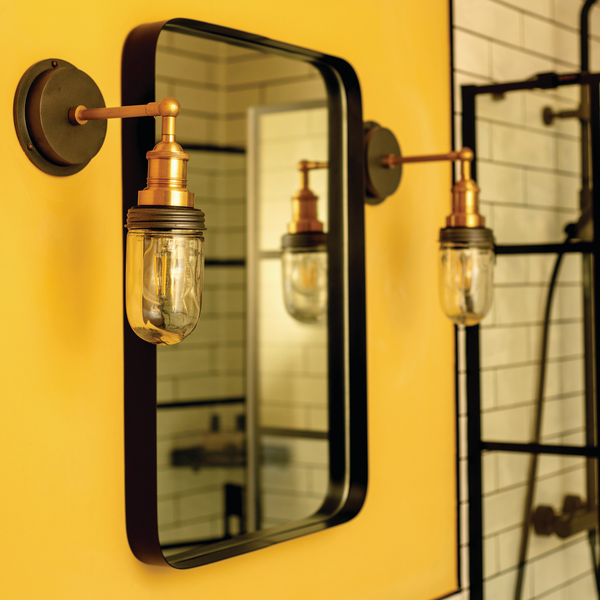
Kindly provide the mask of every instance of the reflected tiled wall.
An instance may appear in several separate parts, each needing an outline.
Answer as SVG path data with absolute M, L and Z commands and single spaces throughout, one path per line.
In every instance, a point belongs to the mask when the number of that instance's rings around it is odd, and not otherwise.
M 278 255 L 282 236 L 287 230 L 286 225 L 291 219 L 291 196 L 301 187 L 297 164 L 302 159 L 325 161 L 328 156 L 328 110 L 324 107 L 300 107 L 294 103 L 289 109 L 263 113 L 257 117 L 257 200 L 258 299 L 258 402 L 261 427 L 307 430 L 323 432 L 328 431 L 328 380 L 327 327 L 325 322 L 308 324 L 298 322 L 287 313 L 282 298 L 282 276 L 281 261 Z M 261 469 L 262 486 L 262 525 L 266 527 L 309 516 L 317 511 L 325 496 L 328 477 L 328 444 L 326 439 L 277 438 L 266 435 L 260 441 L 265 446 L 277 442 L 289 449 L 291 460 L 285 469 L 267 465 Z M 318 216 L 327 229 L 327 170 L 315 170 L 310 173 L 309 186 L 318 197 Z
M 206 212 L 207 229 L 205 236 L 206 260 L 244 260 L 246 256 L 246 215 L 247 111 L 250 106 L 325 99 L 324 83 L 317 70 L 308 64 L 221 43 L 164 31 L 159 39 L 156 68 L 156 97 L 175 96 L 183 107 L 177 123 L 177 139 L 189 151 L 188 188 L 196 194 L 196 207 Z M 168 544 L 184 540 L 220 538 L 224 533 L 224 484 L 246 485 L 245 467 L 208 467 L 195 471 L 188 467 L 171 467 L 171 451 L 207 444 L 212 418 L 218 417 L 221 432 L 235 432 L 238 417 L 245 413 L 246 381 L 246 266 L 206 266 L 202 316 L 195 331 L 179 345 L 158 349 L 158 403 L 234 400 L 238 403 L 161 409 L 158 418 L 159 508 L 161 542 Z M 266 526 L 308 515 L 318 507 L 326 489 L 327 463 L 323 464 L 323 440 L 290 440 L 269 437 L 268 445 L 287 452 L 288 465 L 269 463 L 262 470 L 265 511 L 268 515 Z M 306 416 L 302 422 L 287 419 L 295 399 L 288 394 L 274 396 L 275 385 L 265 385 L 265 425 L 326 429 L 326 397 L 321 389 L 312 391 L 309 401 L 294 409 Z M 278 242 L 292 211 L 289 199 L 298 185 L 296 162 L 311 155 L 292 157 L 280 172 L 279 187 L 269 189 L 271 205 L 277 201 L 283 210 L 269 211 L 264 234 Z M 273 377 L 287 378 L 286 360 L 296 349 L 288 345 L 284 348 L 271 344 L 264 348 L 262 359 Z M 327 380 L 317 362 L 327 362 L 321 345 L 306 356 L 306 371 L 290 375 L 303 382 L 314 377 Z M 274 133 L 281 145 L 299 135 L 291 121 Z M 189 145 L 217 146 L 228 151 L 189 150 Z M 317 173 L 313 180 L 319 190 L 326 187 L 326 174 Z M 269 311 L 268 320 L 283 306 L 279 284 L 276 309 Z M 321 141 L 326 132 L 319 121 L 316 131 Z M 314 158 L 326 161 L 326 153 Z
M 540 117 L 544 105 L 556 110 L 577 109 L 580 90 L 575 86 L 555 92 L 530 91 L 505 94 L 503 98 L 477 97 L 477 134 L 478 182 L 482 190 L 482 211 L 499 244 L 562 242 L 564 225 L 578 219 L 580 179 L 579 121 L 558 121 L 548 128 Z M 460 85 L 523 80 L 541 72 L 575 72 L 579 70 L 579 15 L 583 2 L 567 0 L 453 0 L 454 21 L 455 147 L 461 147 Z M 544 308 L 554 256 L 500 256 L 496 259 L 494 308 L 481 326 L 482 438 L 495 441 L 531 442 Z M 562 265 L 552 311 L 541 443 L 582 445 L 584 441 L 583 350 L 581 256 L 567 255 Z M 529 462 L 529 455 L 487 452 L 483 454 L 484 520 L 484 571 L 486 600 L 513 599 Z M 538 537 L 531 531 L 523 599 L 590 600 L 597 599 L 586 533 L 563 541 L 555 537 Z M 560 510 L 565 494 L 576 494 L 585 499 L 585 464 L 582 458 L 543 456 L 539 460 L 534 505 L 545 504 Z M 462 584 L 468 588 L 468 516 L 464 363 L 459 366 L 461 452 Z M 600 36 L 591 41 L 591 69 L 600 67 Z M 600 10 L 591 10 L 590 30 L 600 32 Z M 464 335 L 459 334 L 459 352 L 464 351 Z M 468 589 L 457 597 L 468 598 Z

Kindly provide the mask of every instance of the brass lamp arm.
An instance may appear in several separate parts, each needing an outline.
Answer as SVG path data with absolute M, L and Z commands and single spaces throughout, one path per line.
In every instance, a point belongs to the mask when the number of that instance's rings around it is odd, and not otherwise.
M 443 154 L 416 156 L 409 157 L 399 156 L 393 154 L 389 154 L 382 159 L 382 166 L 389 168 L 393 168 L 397 165 L 409 163 L 436 162 L 446 160 L 452 162 L 457 161 L 461 161 L 461 171 L 462 179 L 466 180 L 471 179 L 471 163 L 474 158 L 474 154 L 472 150 L 466 146 L 457 151 L 453 151 Z
M 141 105 L 101 108 L 93 108 L 89 109 L 81 105 L 76 107 L 72 107 L 69 111 L 69 119 L 73 125 L 83 125 L 90 120 L 99 120 L 113 118 L 126 118 L 150 116 L 175 117 L 179 115 L 180 111 L 180 104 L 175 98 L 167 97 L 158 102 L 152 102 L 146 105 Z

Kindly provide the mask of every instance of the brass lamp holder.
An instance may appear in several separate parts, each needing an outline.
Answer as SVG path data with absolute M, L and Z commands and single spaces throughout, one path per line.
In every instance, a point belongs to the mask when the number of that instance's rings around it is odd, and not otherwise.
M 160 142 L 146 154 L 148 161 L 148 186 L 138 193 L 138 206 L 129 210 L 127 226 L 131 229 L 172 229 L 195 231 L 204 230 L 204 212 L 194 209 L 194 194 L 187 190 L 187 163 L 190 157 L 175 140 L 175 123 L 181 106 L 175 98 L 168 98 L 145 105 L 106 108 L 100 89 L 89 76 L 66 61 L 57 59 L 48 59 L 31 66 L 22 77 L 15 94 L 14 109 L 14 122 L 20 144 L 31 161 L 44 172 L 56 176 L 67 176 L 81 171 L 99 151 L 105 138 L 107 126 L 106 120 L 111 118 L 162 117 L 162 134 Z
M 282 248 L 289 248 L 300 247 L 304 248 L 313 247 L 323 247 L 326 243 L 327 235 L 323 231 L 323 223 L 317 219 L 317 203 L 318 197 L 309 189 L 309 172 L 316 169 L 328 168 L 328 163 L 303 160 L 298 163 L 298 169 L 301 175 L 301 188 L 292 198 L 292 221 L 288 223 L 288 233 L 282 237 Z
M 367 190 L 367 204 L 378 204 L 395 192 L 400 182 L 402 164 L 447 161 L 460 161 L 461 178 L 452 186 L 452 212 L 446 219 L 446 228 L 440 231 L 440 241 L 457 244 L 468 243 L 472 245 L 493 247 L 494 241 L 492 231 L 485 228 L 485 219 L 479 212 L 479 188 L 471 176 L 471 164 L 474 158 L 473 150 L 465 147 L 460 150 L 439 154 L 405 157 L 401 155 L 399 145 L 393 133 L 374 122 L 366 122 L 365 127 L 365 155 Z

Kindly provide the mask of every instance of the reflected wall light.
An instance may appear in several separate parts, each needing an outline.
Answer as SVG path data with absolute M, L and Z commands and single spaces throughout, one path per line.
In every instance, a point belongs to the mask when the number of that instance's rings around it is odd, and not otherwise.
M 323 223 L 317 219 L 317 196 L 308 188 L 308 175 L 310 170 L 328 168 L 328 162 L 312 162 L 304 160 L 297 165 L 301 175 L 301 189 L 292 197 L 292 221 L 288 223 L 288 233 L 282 237 L 282 276 L 284 303 L 287 311 L 295 319 L 304 323 L 315 323 L 323 320 L 327 311 L 327 270 L 328 266 L 327 253 L 327 235 L 323 230 Z
M 452 187 L 452 212 L 446 219 L 446 227 L 440 229 L 439 274 L 441 304 L 446 315 L 456 324 L 469 326 L 478 324 L 487 314 L 491 306 L 493 294 L 494 239 L 492 230 L 485 228 L 485 219 L 479 212 L 479 188 L 471 176 L 471 164 L 475 154 L 468 148 L 443 154 L 409 157 L 401 156 L 400 147 L 393 133 L 374 122 L 367 122 L 365 126 L 365 135 L 367 203 L 378 204 L 395 191 L 400 183 L 403 164 L 410 163 L 440 161 L 460 161 L 461 179 Z
M 194 194 L 187 190 L 187 163 L 190 157 L 175 140 L 175 121 L 181 106 L 173 97 L 146 105 L 106 108 L 100 89 L 89 76 L 64 60 L 48 59 L 35 64 L 26 71 L 17 88 L 14 105 L 14 122 L 20 144 L 31 161 L 44 172 L 56 176 L 69 176 L 82 170 L 101 148 L 107 129 L 106 119 L 151 116 L 162 116 L 162 139 L 146 156 L 148 160 L 147 187 L 138 193 L 138 205 L 129 210 L 127 216 L 126 305 L 128 320 L 134 332 L 145 341 L 159 345 L 170 345 L 181 341 L 193 331 L 200 317 L 204 263 L 204 213 L 194 208 Z

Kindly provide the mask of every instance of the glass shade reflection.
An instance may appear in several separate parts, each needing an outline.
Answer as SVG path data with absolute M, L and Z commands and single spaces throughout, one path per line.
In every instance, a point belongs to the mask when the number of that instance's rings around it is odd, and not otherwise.
M 312 323 L 322 321 L 325 317 L 327 310 L 327 252 L 323 250 L 309 250 L 305 248 L 284 248 L 282 256 L 283 293 L 286 310 L 292 317 L 301 322 Z

